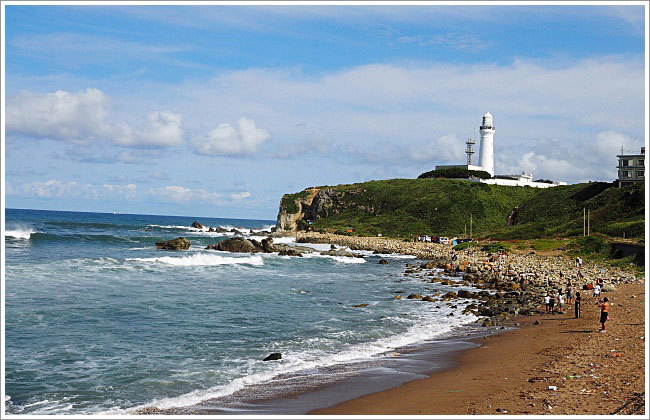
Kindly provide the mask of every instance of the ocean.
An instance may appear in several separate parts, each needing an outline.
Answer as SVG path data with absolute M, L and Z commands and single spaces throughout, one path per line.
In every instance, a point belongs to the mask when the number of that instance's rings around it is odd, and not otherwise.
M 319 255 L 330 246 L 313 244 L 314 252 L 293 258 L 274 254 L 238 254 L 203 249 L 235 234 L 208 232 L 206 227 L 236 228 L 246 236 L 262 239 L 261 230 L 269 230 L 275 221 L 6 209 L 5 248 L 5 407 L 8 414 L 128 414 L 145 407 L 165 408 L 210 406 L 211 412 L 261 413 L 249 403 L 255 398 L 278 399 L 297 390 L 316 389 L 336 378 L 351 377 L 394 358 L 401 348 L 438 341 L 464 330 L 477 318 L 450 307 L 454 302 L 433 303 L 394 298 L 398 295 L 443 293 L 456 288 L 405 275 L 406 265 L 421 262 L 410 256 L 363 253 L 363 258 Z M 156 250 L 155 242 L 180 237 L 192 240 L 188 251 Z M 282 360 L 262 361 L 272 352 L 282 353 Z M 189 227 L 195 219 L 207 226 L 202 230 Z M 276 238 L 275 242 L 293 243 L 294 237 Z M 391 264 L 377 264 L 382 257 Z

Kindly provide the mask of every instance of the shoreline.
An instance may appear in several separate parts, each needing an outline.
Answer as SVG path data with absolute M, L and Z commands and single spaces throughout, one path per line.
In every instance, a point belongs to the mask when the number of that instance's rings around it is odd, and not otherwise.
M 484 326 L 512 326 L 518 328 L 505 332 L 490 328 L 492 335 L 470 341 L 478 347 L 465 350 L 453 348 L 447 355 L 448 365 L 418 372 L 421 378 L 399 379 L 385 374 L 377 376 L 368 371 L 358 371 L 350 377 L 344 374 L 329 382 L 308 386 L 286 395 L 277 395 L 252 401 L 244 399 L 234 408 L 223 407 L 208 400 L 195 406 L 168 410 L 139 410 L 139 414 L 315 414 L 322 415 L 391 414 L 611 414 L 625 404 L 634 405 L 640 397 L 635 395 L 612 394 L 621 401 L 601 407 L 603 401 L 569 409 L 558 392 L 540 388 L 540 383 L 560 388 L 569 376 L 584 375 L 567 373 L 561 385 L 549 385 L 551 377 L 543 376 L 544 380 L 525 381 L 529 386 L 537 385 L 524 396 L 521 384 L 510 386 L 527 378 L 543 377 L 533 373 L 550 360 L 540 359 L 540 353 L 557 354 L 557 350 L 570 351 L 564 357 L 572 357 L 570 352 L 576 350 L 573 336 L 586 334 L 591 341 L 593 334 L 581 331 L 593 330 L 594 308 L 585 306 L 583 319 L 574 320 L 567 315 L 538 315 L 538 304 L 524 316 L 519 314 L 519 307 L 501 308 L 486 315 L 483 310 L 496 304 L 493 300 L 479 306 Z M 455 264 L 448 258 L 452 247 L 439 244 L 405 242 L 389 238 L 357 237 L 297 232 L 296 242 L 326 243 L 346 246 L 353 250 L 368 250 L 376 253 L 412 255 L 419 259 L 430 260 L 428 266 L 404 270 L 424 280 L 433 282 L 422 269 L 444 268 L 445 272 L 465 277 L 463 284 L 491 290 L 506 291 L 505 297 L 519 288 L 514 281 L 523 270 L 544 273 L 523 282 L 514 296 L 532 295 L 534 300 L 540 289 L 561 287 L 562 269 L 568 277 L 574 261 L 565 257 L 514 254 L 508 262 L 508 270 L 494 270 L 494 264 L 487 260 L 487 253 L 474 249 L 458 252 L 459 258 Z M 608 281 L 611 287 L 607 295 L 625 301 L 622 293 L 632 290 L 639 296 L 645 295 L 644 282 L 631 274 L 611 269 Z M 602 273 L 603 267 L 588 262 L 582 269 L 586 275 L 585 282 Z M 643 358 L 645 342 L 641 340 L 641 354 L 631 358 L 636 370 L 646 372 Z M 642 337 L 645 323 L 630 323 L 636 330 L 632 334 Z M 606 336 L 601 334 L 594 336 L 598 345 L 608 347 Z M 643 296 L 634 302 L 642 304 L 634 313 L 644 319 Z M 638 386 L 638 374 L 633 385 L 635 392 L 644 392 L 644 385 Z M 594 390 L 584 388 L 585 395 L 594 395 Z M 625 344 L 639 347 L 638 339 Z M 427 343 L 423 341 L 418 349 L 425 351 Z M 369 384 L 373 381 L 381 381 L 381 385 Z M 497 292 L 499 299 L 504 298 L 503 293 Z M 573 330 L 559 331 L 570 326 Z M 542 325 L 533 325 L 537 320 Z M 562 338 L 569 343 L 563 345 Z M 645 376 L 641 375 L 643 385 Z
M 400 386 L 354 399 L 323 409 L 312 410 L 309 414 L 320 415 L 473 415 L 516 414 L 529 415 L 552 414 L 570 415 L 619 414 L 645 415 L 645 323 L 633 322 L 644 319 L 645 309 L 644 302 L 645 284 L 629 284 L 607 294 L 614 305 L 607 333 L 599 334 L 598 311 L 590 296 L 583 308 L 583 317 L 576 319 L 567 314 L 519 317 L 512 321 L 521 323 L 520 328 L 487 337 L 479 341 L 480 347 L 460 351 L 452 368 L 432 373 L 426 378 L 408 382 Z

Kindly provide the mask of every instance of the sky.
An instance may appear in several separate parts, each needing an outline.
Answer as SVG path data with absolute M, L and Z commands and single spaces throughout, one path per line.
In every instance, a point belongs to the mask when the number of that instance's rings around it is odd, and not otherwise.
M 4 190 L 6 207 L 275 220 L 282 195 L 312 186 L 333 185 L 396 178 L 414 178 L 440 164 L 465 164 L 465 139 L 477 134 L 483 113 L 493 113 L 496 174 L 533 173 L 534 177 L 569 182 L 614 181 L 620 149 L 638 152 L 645 141 L 645 22 L 647 10 L 640 3 L 631 5 L 534 5 L 360 5 L 168 6 L 154 5 L 70 6 L 3 4 L 5 17 Z

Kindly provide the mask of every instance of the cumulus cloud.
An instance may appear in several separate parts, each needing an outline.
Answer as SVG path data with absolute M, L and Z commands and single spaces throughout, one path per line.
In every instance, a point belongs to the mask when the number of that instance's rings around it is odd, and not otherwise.
M 206 135 L 195 139 L 193 146 L 196 153 L 203 155 L 213 156 L 220 155 L 231 156 L 252 154 L 256 152 L 263 143 L 270 137 L 270 133 L 265 129 L 257 128 L 254 120 L 243 117 L 238 120 L 238 126 L 237 128 L 228 123 L 222 123 Z
M 51 93 L 22 92 L 8 100 L 6 115 L 6 126 L 9 133 L 35 138 L 56 140 L 85 145 L 101 142 L 110 142 L 129 147 L 148 147 L 159 148 L 181 145 L 183 138 L 182 119 L 180 115 L 165 111 L 158 111 L 149 113 L 145 124 L 140 129 L 125 122 L 111 122 L 109 107 L 109 98 L 99 89 L 89 88 L 84 91 L 70 92 L 61 90 Z

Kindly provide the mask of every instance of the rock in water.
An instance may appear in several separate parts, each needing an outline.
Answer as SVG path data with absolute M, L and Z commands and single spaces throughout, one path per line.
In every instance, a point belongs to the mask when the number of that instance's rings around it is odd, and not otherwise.
M 197 221 L 193 221 L 193 224 L 192 222 L 191 227 L 199 229 L 203 229 L 204 226 L 199 222 Z
M 380 264 L 389 264 L 389 262 L 388 261 L 384 259 L 379 259 L 381 260 L 377 263 Z
M 293 256 L 300 257 L 304 256 L 299 252 L 295 250 L 289 249 L 284 249 L 286 250 L 281 250 L 278 255 L 281 256 Z
M 207 250 L 216 250 L 217 248 L 217 246 L 215 244 L 211 243 L 209 244 L 204 248 Z
M 244 253 L 255 252 L 259 252 L 258 248 L 249 240 L 241 238 L 232 238 L 221 241 L 217 245 L 217 250 L 221 251 L 234 252 Z
M 270 361 L 283 359 L 281 353 L 272 353 L 266 357 L 263 361 Z
M 178 238 L 166 241 L 161 242 L 157 242 L 156 245 L 158 249 L 173 250 L 186 250 L 190 248 L 190 241 L 183 237 L 178 237 Z

